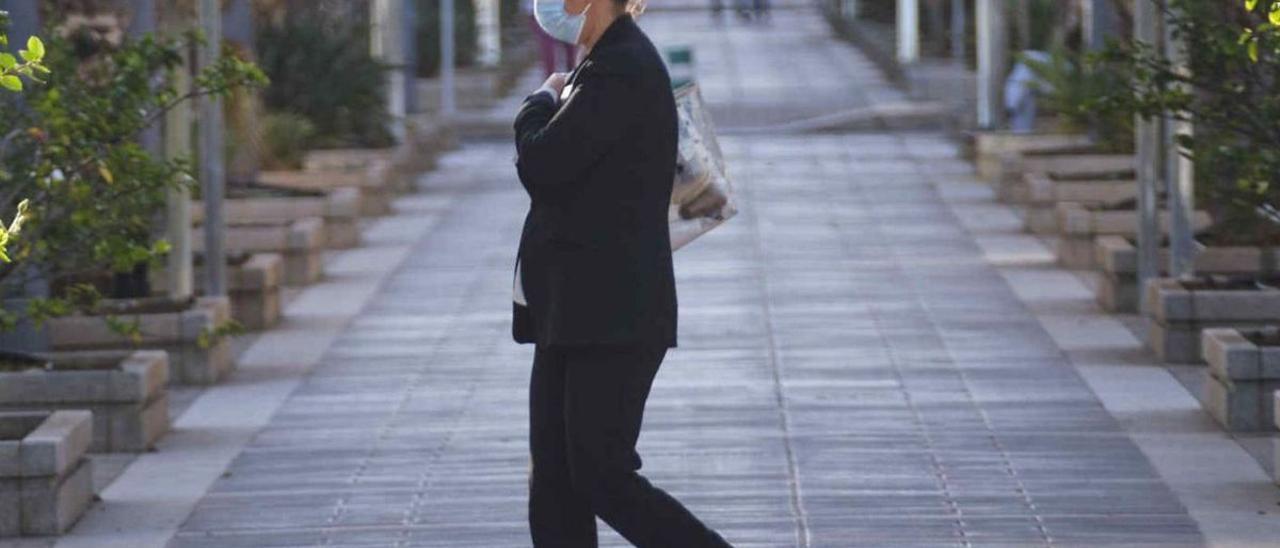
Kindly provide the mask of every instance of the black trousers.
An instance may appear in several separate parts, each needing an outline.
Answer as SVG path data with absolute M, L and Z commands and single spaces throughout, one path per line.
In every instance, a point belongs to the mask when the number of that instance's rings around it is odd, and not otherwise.
M 537 347 L 530 386 L 530 439 L 532 462 L 529 503 L 529 522 L 535 548 L 593 548 L 597 546 L 596 515 L 637 547 L 685 548 L 728 547 L 728 543 L 698 520 L 676 500 L 638 474 L 642 462 L 635 449 L 650 388 L 667 349 L 657 347 L 581 346 Z

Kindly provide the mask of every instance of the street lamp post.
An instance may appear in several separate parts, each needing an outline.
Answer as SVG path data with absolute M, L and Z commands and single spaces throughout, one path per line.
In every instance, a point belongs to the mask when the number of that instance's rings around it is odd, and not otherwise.
M 167 189 L 164 222 L 165 238 L 171 248 L 166 256 L 165 281 L 164 287 L 169 297 L 176 300 L 186 299 L 193 294 L 193 282 L 190 210 L 190 193 L 184 185 Z M 142 144 L 151 154 L 169 159 L 190 156 L 190 121 L 188 108 L 184 103 L 171 109 L 160 123 L 144 130 L 140 140 Z M 132 17 L 128 31 L 131 38 L 136 38 L 155 33 L 172 24 L 172 20 L 160 21 L 155 0 L 131 0 Z M 170 78 L 180 94 L 184 93 L 188 82 L 185 65 L 171 74 L 163 74 L 163 78 Z
M 965 0 L 951 0 L 951 54 L 955 62 L 963 67 L 966 62 L 967 38 L 967 6 Z
M 1116 27 L 1118 18 L 1111 0 L 1085 0 L 1082 4 L 1083 13 L 1081 18 L 1082 22 L 1083 45 L 1090 51 L 1100 51 L 1106 44 L 1107 38 L 1115 35 Z
M 456 112 L 455 79 L 454 0 L 440 0 L 440 65 L 439 74 L 441 87 L 440 110 L 441 115 L 447 122 Z
M 919 59 L 919 0 L 897 0 L 896 18 L 897 26 L 897 59 L 900 64 L 907 65 L 916 63 Z
M 1003 123 L 1003 108 L 1002 87 L 1007 67 L 1007 53 L 1006 8 L 1004 0 L 976 0 L 976 22 L 978 59 L 977 84 L 977 103 L 978 126 L 983 129 L 996 129 Z
M 406 118 L 408 114 L 408 77 L 404 54 L 406 47 L 404 39 L 406 6 L 410 0 L 376 0 L 370 4 L 372 27 L 370 35 L 370 50 L 374 57 L 391 68 L 386 73 L 387 88 L 386 93 L 388 113 L 391 119 L 389 129 L 398 141 L 403 142 L 406 135 Z
M 1192 163 L 1179 144 L 1179 137 L 1192 134 L 1191 122 L 1177 120 L 1172 116 L 1166 116 L 1164 123 L 1165 176 L 1170 220 L 1169 227 L 1170 261 L 1168 267 L 1170 277 L 1186 277 L 1194 274 L 1194 260 L 1195 250 L 1193 221 L 1194 217 L 1194 172 Z M 1164 14 L 1164 54 L 1173 66 L 1183 71 L 1189 70 L 1184 44 L 1174 31 L 1172 21 L 1173 13 L 1166 10 Z
M 224 136 L 222 99 L 212 95 L 204 95 L 200 100 L 200 152 L 199 156 L 202 199 L 205 210 L 204 232 L 205 244 L 205 296 L 225 296 L 227 292 L 225 268 L 224 165 Z M 198 49 L 198 67 L 202 70 L 215 64 L 219 58 L 222 39 L 220 2 L 216 0 L 199 0 L 199 19 L 205 42 Z
M 1140 309 L 1146 309 L 1146 283 L 1159 275 L 1159 258 L 1160 236 L 1157 199 L 1157 193 L 1160 165 L 1161 120 L 1157 118 L 1146 118 L 1139 115 L 1135 120 L 1139 222 L 1137 238 L 1138 250 L 1137 279 Z M 1155 4 L 1148 0 L 1137 0 L 1134 7 L 1134 40 L 1156 47 L 1161 40 L 1160 17 Z

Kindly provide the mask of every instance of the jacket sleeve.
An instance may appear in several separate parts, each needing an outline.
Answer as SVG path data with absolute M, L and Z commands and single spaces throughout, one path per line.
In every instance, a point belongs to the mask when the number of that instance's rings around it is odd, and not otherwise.
M 546 93 L 536 93 L 526 99 L 515 121 L 518 171 L 522 182 L 528 189 L 560 187 L 576 180 L 615 144 L 629 127 L 629 113 L 637 109 L 629 98 L 631 91 L 624 78 L 595 66 L 585 66 L 570 95 L 558 109 L 555 100 Z

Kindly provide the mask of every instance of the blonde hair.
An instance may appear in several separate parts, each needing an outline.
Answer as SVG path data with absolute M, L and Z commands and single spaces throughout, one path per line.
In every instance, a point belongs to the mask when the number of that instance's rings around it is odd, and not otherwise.
M 645 0 L 625 0 L 624 12 L 634 17 L 638 17 L 644 13 L 646 5 Z

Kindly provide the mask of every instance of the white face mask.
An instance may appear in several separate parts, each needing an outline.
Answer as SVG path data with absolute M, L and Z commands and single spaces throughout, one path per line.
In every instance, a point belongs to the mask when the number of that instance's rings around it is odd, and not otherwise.
M 545 32 L 552 37 L 563 42 L 576 45 L 586 21 L 586 8 L 582 13 L 574 15 L 567 13 L 563 0 L 535 0 L 534 12 L 536 21 Z

